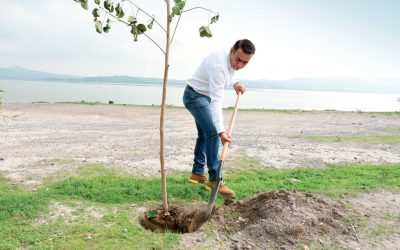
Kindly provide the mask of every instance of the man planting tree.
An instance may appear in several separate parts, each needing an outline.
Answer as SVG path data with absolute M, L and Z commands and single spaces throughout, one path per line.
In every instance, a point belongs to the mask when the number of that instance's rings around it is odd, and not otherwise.
M 211 190 L 215 187 L 219 165 L 219 160 L 218 156 L 219 148 L 219 141 L 223 144 L 226 142 L 231 143 L 232 139 L 231 135 L 226 132 L 223 121 L 222 108 L 225 86 L 232 84 L 237 94 L 246 92 L 245 86 L 237 81 L 234 77 L 235 72 L 246 66 L 255 52 L 255 47 L 250 40 L 244 39 L 236 42 L 230 51 L 220 50 L 212 53 L 205 58 L 199 66 L 193 75 L 187 82 L 183 97 L 183 103 L 193 116 L 196 124 L 198 134 L 194 151 L 194 160 L 191 177 L 189 178 L 189 182 L 195 184 L 202 183 L 206 183 L 206 189 Z M 218 191 L 226 199 L 231 199 L 235 197 L 235 192 L 222 182 Z M 205 173 L 205 167 L 206 163 L 208 167 L 209 181 Z

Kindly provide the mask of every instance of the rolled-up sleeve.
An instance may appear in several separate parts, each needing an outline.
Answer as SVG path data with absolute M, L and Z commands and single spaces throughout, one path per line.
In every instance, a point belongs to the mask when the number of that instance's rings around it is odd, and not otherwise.
M 223 118 L 222 109 L 224 94 L 224 86 L 227 81 L 227 77 L 224 71 L 220 69 L 216 68 L 210 72 L 209 79 L 209 95 L 211 99 L 211 103 L 210 103 L 212 115 L 213 122 L 216 128 L 218 133 L 225 132 L 225 128 Z

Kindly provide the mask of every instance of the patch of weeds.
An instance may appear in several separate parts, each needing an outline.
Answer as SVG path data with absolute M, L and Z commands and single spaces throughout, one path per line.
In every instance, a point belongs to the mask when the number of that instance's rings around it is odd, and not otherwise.
M 393 225 L 389 225 L 385 223 L 380 223 L 377 225 L 375 225 L 368 230 L 368 234 L 374 237 L 384 236 L 388 236 L 396 234 L 399 231 L 395 229 Z
M 237 221 L 239 218 L 241 214 L 238 212 L 234 212 L 227 214 L 225 218 L 231 221 Z
M 387 112 L 364 112 L 360 111 L 362 112 L 358 112 L 356 113 L 365 114 L 376 115 L 380 115 L 391 116 L 400 115 L 400 112 L 399 111 Z
M 25 191 L 19 186 L 15 185 L 11 182 L 7 181 L 3 176 L 0 176 L 0 225 L 1 222 L 14 217 L 31 218 L 35 217 L 38 213 L 44 210 L 48 205 L 48 198 L 44 195 L 40 193 L 30 193 Z
M 104 164 L 92 163 L 88 164 L 85 164 L 79 167 L 79 170 L 80 176 L 85 177 L 103 176 L 110 175 L 115 175 L 118 173 L 117 172 L 108 168 L 107 165 Z
M 14 193 L 19 192 L 21 192 L 23 189 L 18 185 L 17 184 L 6 179 L 4 176 L 0 175 L 0 197 L 5 195 Z
M 383 131 L 390 132 L 400 132 L 400 128 L 396 127 L 388 127 L 383 129 L 385 130 Z
M 387 136 L 385 135 L 342 135 L 338 136 L 330 135 L 305 135 L 303 136 L 296 136 L 296 138 L 301 138 L 312 141 L 317 142 L 327 143 L 338 142 L 358 142 L 376 144 L 395 144 L 400 143 L 400 136 L 396 135 Z
M 381 214 L 380 217 L 382 220 L 389 221 L 400 222 L 400 215 L 396 215 L 391 213 L 386 212 L 386 213 Z
M 202 232 L 204 233 L 205 239 L 208 239 L 216 235 L 217 232 L 218 234 L 218 228 L 219 226 L 215 221 L 211 220 L 207 222 L 202 226 Z
M 270 113 L 287 114 L 300 114 L 313 113 L 316 111 L 311 111 L 295 109 L 270 109 L 258 108 L 246 109 L 240 108 L 239 111 L 242 112 L 266 112 Z M 225 109 L 225 110 L 230 111 L 234 109 L 235 108 L 231 106 L 226 108 Z
M 36 193 L 31 194 L 27 193 L 13 193 L 9 194 L 3 195 L 0 198 L 0 222 L 11 218 L 16 217 L 33 218 L 39 213 L 43 211 L 47 208 L 49 202 L 48 198 L 43 195 Z

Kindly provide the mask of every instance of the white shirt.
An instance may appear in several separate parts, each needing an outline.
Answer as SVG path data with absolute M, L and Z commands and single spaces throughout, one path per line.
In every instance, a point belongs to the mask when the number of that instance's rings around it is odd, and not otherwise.
M 229 51 L 221 49 L 212 53 L 205 58 L 199 66 L 191 78 L 187 80 L 187 84 L 191 86 L 196 92 L 211 97 L 210 107 L 211 105 L 212 119 L 218 133 L 225 132 L 222 111 L 225 86 L 234 84 L 238 81 L 234 78 L 235 70 L 230 66 Z

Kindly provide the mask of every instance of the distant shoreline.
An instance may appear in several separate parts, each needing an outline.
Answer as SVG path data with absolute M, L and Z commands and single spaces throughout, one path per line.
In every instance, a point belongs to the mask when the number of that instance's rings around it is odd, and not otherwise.
M 400 79 L 365 79 L 350 77 L 304 77 L 300 78 L 295 78 L 284 80 L 276 80 L 262 79 L 254 80 L 238 79 L 242 82 L 245 83 L 248 89 L 294 90 L 307 91 L 347 92 L 356 93 L 367 93 L 396 94 L 400 95 Z M 57 74 L 32 70 L 20 67 L 11 67 L 9 68 L 0 68 L 0 80 L 11 81 L 48 82 L 87 84 L 112 85 L 137 86 L 162 86 L 162 78 L 118 75 L 104 76 L 81 76 Z M 184 87 L 186 79 L 168 79 L 169 86 Z
M 352 114 L 356 113 L 361 114 L 369 114 L 374 115 L 372 114 L 383 115 L 400 115 L 400 111 L 345 111 L 329 109 L 323 110 L 316 110 L 294 109 L 277 109 L 255 108 L 240 108 L 239 106 L 239 110 L 243 112 L 259 112 L 282 113 L 290 114 L 313 113 L 325 113 L 329 112 L 336 113 L 347 113 Z M 96 102 L 78 101 L 56 102 L 43 102 L 39 102 L 25 103 L 11 103 L 3 102 L 2 105 L 8 105 L 23 104 L 28 105 L 43 104 L 47 104 L 51 105 L 58 104 L 62 105 L 63 104 L 79 105 L 100 106 L 121 106 L 139 108 L 150 108 L 159 109 L 162 105 L 156 105 L 134 104 L 112 103 Z M 170 105 L 166 105 L 166 109 L 186 109 L 182 106 Z M 234 107 L 227 107 L 222 109 L 229 112 Z

